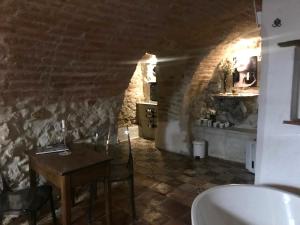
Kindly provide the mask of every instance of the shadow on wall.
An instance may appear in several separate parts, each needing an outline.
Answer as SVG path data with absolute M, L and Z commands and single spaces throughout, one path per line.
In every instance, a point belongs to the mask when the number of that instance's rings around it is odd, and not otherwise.
M 180 121 L 176 120 L 172 121 L 164 122 L 162 121 L 158 123 L 158 125 L 155 138 L 155 144 L 157 148 L 165 150 L 168 150 L 172 152 L 185 155 L 189 155 L 190 150 L 188 144 L 187 146 L 188 140 L 184 139 L 189 135 L 185 133 L 187 131 L 182 130 L 180 126 Z
M 194 72 L 196 72 L 200 62 L 208 55 L 210 50 L 203 50 L 202 52 L 195 55 L 191 54 L 187 57 L 176 61 L 165 63 L 159 63 L 160 72 L 160 76 L 158 76 L 158 96 L 159 94 L 158 103 L 158 124 L 155 142 L 157 148 L 177 153 L 188 155 L 192 155 L 191 142 L 191 132 L 189 127 L 190 115 L 191 95 L 187 94 L 193 87 Z
M 188 155 L 192 155 L 191 142 L 192 144 L 192 138 L 190 126 L 192 101 L 198 88 L 207 87 L 217 64 L 221 58 L 219 52 L 213 48 L 206 48 L 196 53 L 190 53 L 183 57 L 177 57 L 175 61 L 166 62 L 159 63 L 160 75 L 158 78 L 159 96 L 158 113 L 158 125 L 156 137 L 156 147 L 162 149 L 173 152 Z M 199 75 L 201 79 L 201 83 L 199 83 Z M 207 63 L 210 67 L 206 68 Z M 212 61 L 215 63 L 212 67 Z M 205 74 L 201 73 L 205 70 Z
M 174 57 L 172 61 L 164 62 L 160 62 L 160 60 L 165 60 L 159 57 L 159 64 L 158 62 L 159 70 L 159 76 L 157 77 L 158 89 L 158 126 L 156 132 L 155 144 L 157 148 L 177 153 L 188 155 L 190 154 L 190 149 L 189 142 L 187 139 L 188 136 L 186 127 L 187 115 L 183 114 L 183 99 L 186 87 L 187 87 L 190 81 L 190 77 L 185 75 L 190 63 L 194 60 L 193 56 L 186 57 Z

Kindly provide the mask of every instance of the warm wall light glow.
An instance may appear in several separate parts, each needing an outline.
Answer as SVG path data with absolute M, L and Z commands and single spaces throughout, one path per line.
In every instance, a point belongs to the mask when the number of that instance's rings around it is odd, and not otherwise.
M 236 46 L 240 48 L 250 48 L 254 46 L 252 45 L 254 45 L 256 41 L 253 39 L 239 39 L 241 40 L 237 42 Z
M 148 58 L 147 63 L 151 64 L 155 64 L 156 66 L 157 62 L 157 57 L 155 55 L 151 55 L 149 59 Z
M 230 51 L 231 51 L 231 54 L 236 61 L 235 63 L 244 64 L 248 62 L 249 62 L 250 57 L 255 56 L 260 56 L 261 54 L 261 49 L 260 45 L 261 41 L 260 38 L 252 38 L 248 39 L 240 39 L 237 43 L 233 45 Z

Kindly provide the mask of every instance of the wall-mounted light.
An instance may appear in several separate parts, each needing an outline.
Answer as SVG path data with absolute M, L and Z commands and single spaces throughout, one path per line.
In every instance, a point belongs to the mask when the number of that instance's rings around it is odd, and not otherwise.
M 241 65 L 245 65 L 249 63 L 251 57 L 260 55 L 260 49 L 258 46 L 258 41 L 256 38 L 252 38 L 250 39 L 241 39 L 234 45 L 233 54 L 233 60 L 234 66 Z

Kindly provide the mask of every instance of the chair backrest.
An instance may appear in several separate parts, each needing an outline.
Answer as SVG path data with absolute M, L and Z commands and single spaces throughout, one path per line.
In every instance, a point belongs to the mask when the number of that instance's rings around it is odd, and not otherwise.
M 94 139 L 95 150 L 99 150 L 98 146 L 99 148 L 101 145 L 101 148 L 99 149 L 103 150 L 103 145 L 105 148 L 105 154 L 108 155 L 109 151 L 108 153 L 110 142 L 110 130 L 109 128 L 107 135 L 105 135 L 101 138 L 99 138 L 99 134 L 97 132 Z
M 133 170 L 133 161 L 132 150 L 130 136 L 129 130 L 127 125 L 126 128 L 125 133 L 127 134 L 128 144 L 129 151 L 128 154 L 128 167 Z
M 130 136 L 129 130 L 128 126 L 126 126 L 125 131 L 126 137 L 127 135 L 128 149 L 128 156 L 127 163 L 129 167 L 133 168 L 133 161 L 132 150 Z M 110 128 L 106 137 L 105 148 L 107 156 L 109 154 L 110 146 L 110 145 L 114 145 L 112 144 L 111 143 L 111 133 Z M 119 144 L 119 141 L 118 142 Z
M 103 150 L 103 146 L 105 146 L 106 152 L 105 152 L 107 155 L 108 151 L 109 139 L 110 131 L 108 131 L 107 135 L 101 136 L 99 138 L 99 133 L 102 133 L 100 132 L 96 132 L 94 137 L 93 140 L 94 147 L 96 151 L 101 150 Z M 100 150 L 99 148 L 100 146 Z
M 0 172 L 0 193 L 2 192 L 6 192 L 11 190 L 10 189 L 4 176 L 2 172 Z
M 106 140 L 105 147 L 106 154 L 108 155 L 109 151 L 108 153 L 109 149 L 110 139 L 111 138 L 110 134 L 111 130 L 110 129 L 110 125 L 109 127 Z

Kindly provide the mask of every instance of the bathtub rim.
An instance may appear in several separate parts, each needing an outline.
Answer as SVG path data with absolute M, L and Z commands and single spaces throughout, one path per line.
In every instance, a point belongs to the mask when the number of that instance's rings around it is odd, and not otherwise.
M 210 188 L 197 195 L 197 196 L 193 201 L 191 208 L 191 219 L 192 225 L 195 224 L 196 224 L 194 220 L 195 215 L 196 205 L 203 196 L 218 189 L 225 189 L 233 187 L 246 187 L 260 189 L 269 190 L 285 194 L 291 195 L 291 196 L 299 199 L 300 201 L 300 194 L 298 195 L 294 193 L 283 190 L 277 187 L 270 186 L 269 184 L 261 184 L 257 185 L 253 184 L 229 184 L 225 185 L 221 185 Z

